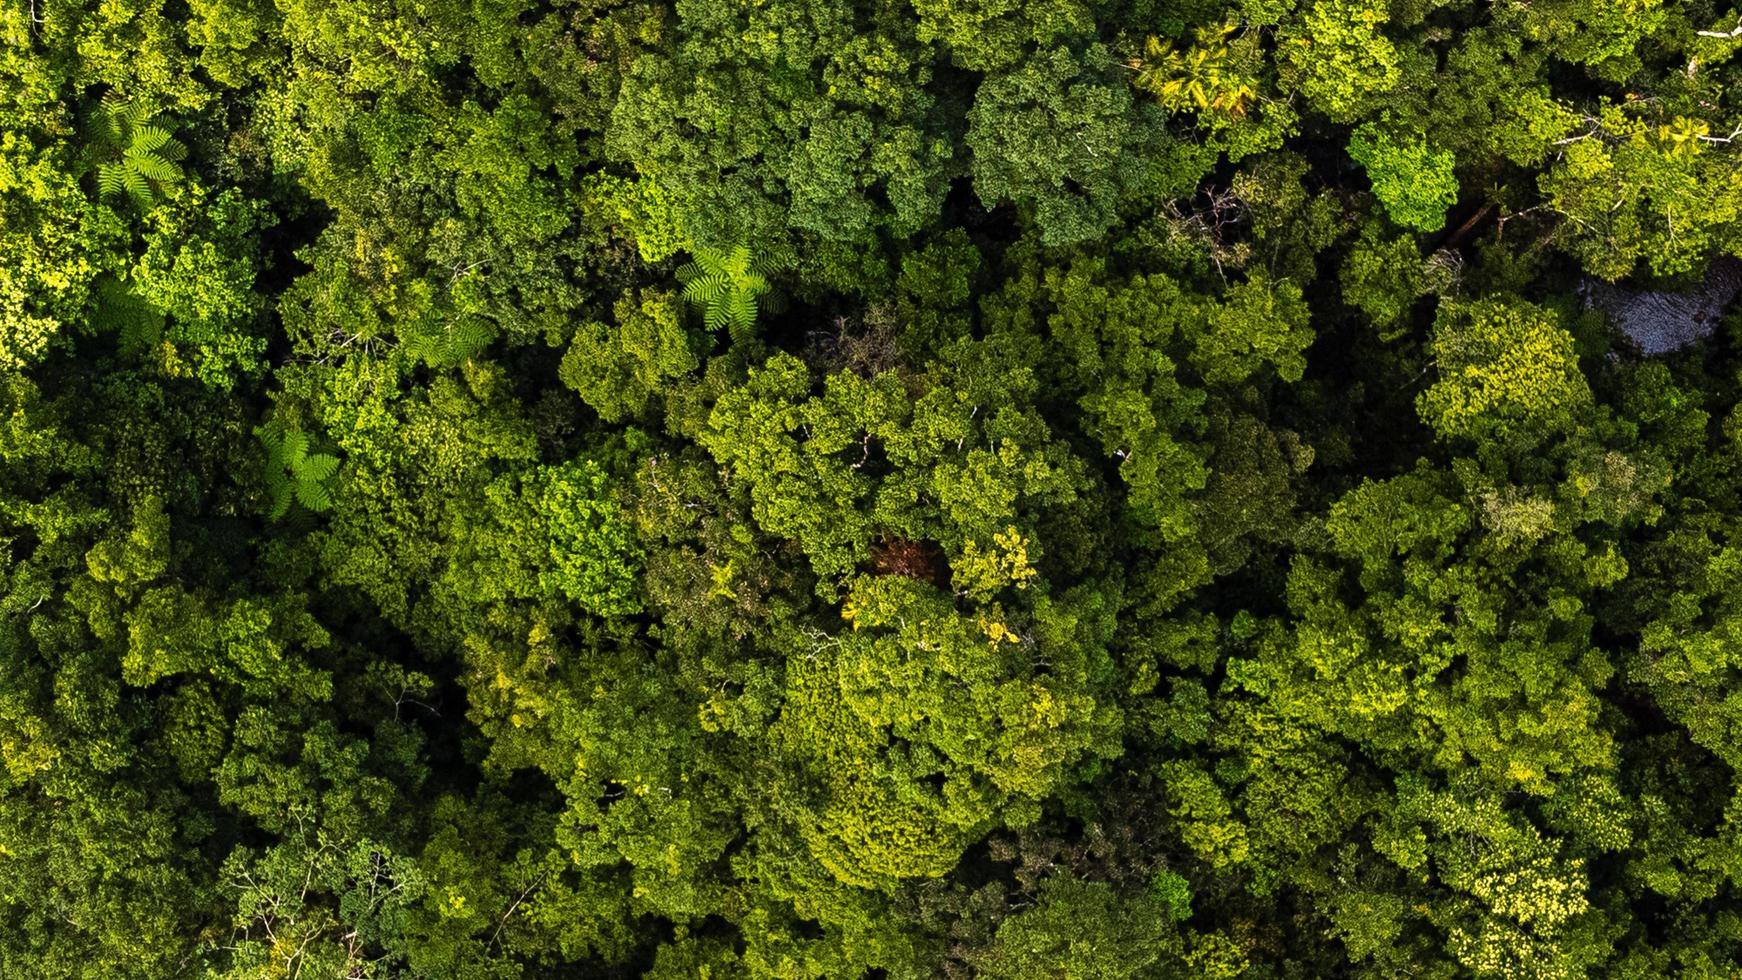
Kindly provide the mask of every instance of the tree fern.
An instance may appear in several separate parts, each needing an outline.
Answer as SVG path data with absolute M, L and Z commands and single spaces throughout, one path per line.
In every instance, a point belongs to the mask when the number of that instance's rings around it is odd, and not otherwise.
M 255 433 L 265 451 L 264 476 L 271 502 L 270 516 L 275 520 L 283 518 L 295 503 L 310 512 L 326 511 L 331 505 L 331 481 L 336 474 L 340 463 L 337 457 L 323 453 L 311 453 L 309 437 L 299 430 L 289 429 L 274 421 L 256 429 Z
M 185 157 L 187 149 L 163 127 L 154 123 L 149 107 L 142 102 L 123 100 L 112 91 L 104 98 L 91 127 L 91 149 L 100 192 L 103 197 L 127 197 L 143 210 L 155 202 L 162 186 L 179 179 L 181 173 L 177 163 Z
M 474 313 L 464 313 L 440 320 L 437 324 L 404 328 L 400 337 L 401 350 L 408 356 L 435 368 L 453 367 L 463 363 L 478 355 L 496 339 L 496 327 L 488 317 Z
M 99 328 L 118 330 L 120 347 L 124 350 L 134 351 L 154 345 L 162 337 L 165 320 L 162 312 L 133 293 L 124 282 L 105 276 L 97 282 L 94 291 L 96 300 L 94 322 Z
M 758 311 L 776 308 L 777 295 L 768 277 L 785 265 L 784 257 L 776 252 L 766 251 L 754 255 L 746 244 L 723 250 L 703 248 L 696 250 L 691 261 L 677 270 L 676 276 L 683 285 L 683 296 L 702 313 L 708 329 L 730 328 L 735 337 L 747 334 L 754 326 Z

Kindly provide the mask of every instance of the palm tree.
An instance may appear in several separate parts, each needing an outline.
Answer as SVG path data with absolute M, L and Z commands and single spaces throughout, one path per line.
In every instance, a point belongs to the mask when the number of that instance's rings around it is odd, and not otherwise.
M 1245 66 L 1230 41 L 1238 29 L 1234 24 L 1217 27 L 1199 27 L 1196 31 L 1196 43 L 1188 49 L 1179 49 L 1173 41 L 1149 36 L 1143 57 L 1129 64 L 1137 73 L 1133 83 L 1138 89 L 1151 93 L 1169 111 L 1219 112 L 1241 117 L 1258 95 L 1256 80 L 1248 76 Z

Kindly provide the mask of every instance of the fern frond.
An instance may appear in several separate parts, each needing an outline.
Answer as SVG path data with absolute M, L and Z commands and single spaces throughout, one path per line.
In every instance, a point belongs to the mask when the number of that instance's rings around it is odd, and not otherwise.
M 120 97 L 117 92 L 112 90 L 104 95 L 96 119 L 101 128 L 102 133 L 110 144 L 119 144 L 125 140 L 125 123 L 127 105 L 125 100 Z
M 750 249 L 744 245 L 738 245 L 731 249 L 723 258 L 723 270 L 734 279 L 740 279 L 749 273 L 753 259 Z
M 289 508 L 292 500 L 291 478 L 282 463 L 280 455 L 284 433 L 283 428 L 275 419 L 253 430 L 265 453 L 262 470 L 265 485 L 272 504 L 269 514 L 274 521 L 282 518 Z
M 269 460 L 264 472 L 266 484 L 270 494 L 276 499 L 289 495 L 292 491 L 292 485 L 293 481 L 284 468 Z
M 698 305 L 712 304 L 732 288 L 732 283 L 724 274 L 712 273 L 702 277 L 693 279 L 685 286 L 683 293 L 685 298 Z
M 323 483 L 335 474 L 339 465 L 339 460 L 332 455 L 321 453 L 309 454 L 297 464 L 294 470 L 294 477 L 298 483 L 306 482 Z
M 476 314 L 464 314 L 453 323 L 447 334 L 446 355 L 450 363 L 459 363 L 470 359 L 487 347 L 494 338 L 491 323 L 485 318 Z
M 142 100 L 128 100 L 120 116 L 121 120 L 125 128 L 130 132 L 148 124 L 154 114 L 152 107 L 146 102 Z
M 253 430 L 265 451 L 264 481 L 271 500 L 270 516 L 276 521 L 291 513 L 292 503 L 300 503 L 306 511 L 321 511 L 331 506 L 331 492 L 328 484 L 340 466 L 339 458 L 325 453 L 309 453 L 309 437 L 301 431 L 286 428 L 275 419 Z
M 97 285 L 95 292 L 96 300 L 95 321 L 100 328 L 117 328 L 122 349 L 137 349 L 154 343 L 161 337 L 164 321 L 162 313 L 135 295 L 120 281 L 105 276 Z
M 724 254 L 717 250 L 706 248 L 699 248 L 694 251 L 692 264 L 696 265 L 706 274 L 722 274 L 725 270 L 725 263 Z
M 101 194 L 105 196 L 112 196 L 124 193 L 127 189 L 127 180 L 131 171 L 122 163 L 103 163 L 98 166 L 99 187 Z
M 109 117 L 100 109 L 85 117 L 80 127 L 81 135 L 86 143 L 96 147 L 106 146 L 112 143 Z
M 331 496 L 326 487 L 318 483 L 302 481 L 296 481 L 295 486 L 295 495 L 297 502 L 309 510 L 317 512 L 327 510 L 331 505 Z
M 145 177 L 155 181 L 165 182 L 173 180 L 179 175 L 174 165 L 150 152 L 130 147 L 124 154 L 124 163 Z
M 170 134 L 160 127 L 149 125 L 142 125 L 133 129 L 131 143 L 128 149 L 128 154 L 132 155 L 135 151 L 143 151 L 148 153 L 157 150 L 170 140 Z
M 478 355 L 496 339 L 497 332 L 493 323 L 488 317 L 475 313 L 464 313 L 447 322 L 407 327 L 401 331 L 399 350 L 407 356 L 435 368 L 450 367 L 466 361 Z
M 157 151 L 158 156 L 168 161 L 179 162 L 187 156 L 187 150 L 186 145 L 174 138 L 169 138 Z
M 706 308 L 704 314 L 704 320 L 706 327 L 710 330 L 719 330 L 730 322 L 726 305 L 722 303 L 711 303 Z
M 729 295 L 723 304 L 726 309 L 726 318 L 735 329 L 747 330 L 754 326 L 757 310 L 757 306 L 754 293 L 744 290 L 738 290 Z
M 278 444 L 276 454 L 279 465 L 294 472 L 303 461 L 308 451 L 308 438 L 306 434 L 297 430 L 285 431 Z
M 150 208 L 156 199 L 149 182 L 144 175 L 130 167 L 123 166 L 121 171 L 125 188 L 129 196 L 142 211 Z
M 439 354 L 439 338 L 432 332 L 407 325 L 398 331 L 398 351 L 413 361 L 429 363 Z
M 783 248 L 773 247 L 753 252 L 749 245 L 740 244 L 727 249 L 696 249 L 692 260 L 677 271 L 677 278 L 683 285 L 682 296 L 693 305 L 702 309 L 705 325 L 712 331 L 728 326 L 736 333 L 753 328 L 759 305 L 758 298 L 773 291 L 769 275 L 788 264 L 789 256 Z
M 119 340 L 121 348 L 128 351 L 138 351 L 154 346 L 162 339 L 165 320 L 160 313 L 150 319 L 122 324 Z

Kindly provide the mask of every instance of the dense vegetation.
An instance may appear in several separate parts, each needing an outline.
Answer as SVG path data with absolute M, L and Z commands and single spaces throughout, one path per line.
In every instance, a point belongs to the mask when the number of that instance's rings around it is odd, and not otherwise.
M 0 967 L 3 978 L 901 978 L 1738 977 L 1742 962 L 1742 317 L 1713 318 L 1702 342 L 1648 357 L 1582 288 L 1686 290 L 1742 249 L 1742 14 L 1706 0 L 13 0 L 0 10 Z

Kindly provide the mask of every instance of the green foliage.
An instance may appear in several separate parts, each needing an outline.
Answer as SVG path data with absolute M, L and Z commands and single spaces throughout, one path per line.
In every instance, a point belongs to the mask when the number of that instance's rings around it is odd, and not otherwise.
M 495 325 L 486 317 L 476 313 L 466 312 L 403 330 L 399 350 L 408 358 L 438 368 L 454 367 L 470 361 L 481 354 L 496 338 Z
M 1528 303 L 1494 300 L 1466 306 L 1447 304 L 1436 321 L 1432 348 L 1440 379 L 1417 399 L 1422 418 L 1446 437 L 1541 435 L 1570 427 L 1591 401 L 1591 393 L 1578 364 L 1572 336 L 1559 326 L 1555 315 Z
M 696 349 L 700 344 L 681 324 L 681 306 L 677 294 L 644 290 L 639 302 L 627 294 L 616 302 L 614 324 L 588 323 L 578 328 L 559 369 L 560 378 L 605 420 L 614 422 L 639 416 L 672 382 L 693 372 L 699 365 Z
M 1539 179 L 1539 186 L 1550 207 L 1564 215 L 1571 225 L 1569 249 L 1593 275 L 1613 281 L 1631 273 L 1642 259 L 1654 274 L 1687 273 L 1714 249 L 1735 252 L 1739 245 L 1731 238 L 1742 201 L 1742 186 L 1734 176 L 1732 151 L 1726 137 L 1712 135 L 1717 128 L 1698 115 L 1673 115 L 1643 106 L 1605 104 L 1567 141 L 1565 151 Z
M 692 249 L 682 230 L 682 219 L 675 201 L 655 182 L 644 178 L 628 179 L 605 173 L 589 175 L 583 184 L 583 197 L 586 204 L 597 210 L 599 220 L 617 228 L 634 243 L 642 260 L 649 264 L 656 264 L 677 253 Z
M 147 351 L 170 377 L 192 377 L 213 388 L 228 390 L 241 380 L 261 373 L 267 342 L 260 322 L 263 303 L 254 287 L 260 268 L 255 237 L 272 223 L 260 201 L 249 201 L 233 188 L 212 197 L 196 185 L 173 188 L 146 219 L 145 250 L 129 270 L 130 292 L 156 316 L 168 318 L 162 330 L 139 321 L 140 314 L 123 314 L 123 343 L 150 340 Z
M 241 847 L 227 857 L 221 872 L 226 890 L 234 895 L 233 935 L 211 945 L 224 953 L 228 968 L 211 976 L 241 979 L 280 972 L 369 977 L 391 975 L 380 951 L 402 942 L 409 911 L 421 897 L 426 883 L 414 862 L 373 841 L 337 842 L 319 838 L 279 844 L 262 855 Z
M 827 2 L 799 7 L 754 4 L 735 7 L 686 2 L 676 5 L 675 41 L 624 66 L 619 98 L 599 100 L 610 111 L 604 146 L 612 159 L 631 164 L 642 180 L 654 180 L 666 196 L 681 203 L 683 234 L 698 247 L 725 250 L 737 242 L 776 240 L 790 227 L 828 239 L 862 245 L 884 227 L 909 235 L 935 218 L 959 157 L 959 139 L 948 131 L 949 109 L 939 105 L 930 85 L 936 54 L 907 29 L 888 34 L 854 23 L 861 16 L 849 5 Z M 641 24 L 642 36 L 651 42 L 665 29 L 666 9 L 650 7 Z M 897 15 L 891 11 L 874 15 L 880 24 Z
M 1623 82 L 1642 66 L 1637 49 L 1654 35 L 1673 22 L 1662 0 L 1624 0 L 1611 4 L 1590 4 L 1557 0 L 1543 5 L 1520 5 L 1506 11 L 1505 26 L 1519 31 L 1527 38 L 1550 47 L 1560 59 L 1591 65 L 1599 78 Z
M 1133 65 L 1137 72 L 1133 80 L 1134 86 L 1155 96 L 1162 106 L 1173 112 L 1186 110 L 1242 116 L 1258 96 L 1258 85 L 1247 64 L 1253 60 L 1249 44 L 1236 48 L 1243 39 L 1234 38 L 1239 29 L 1236 25 L 1224 25 L 1218 28 L 1199 27 L 1193 45 L 1188 49 L 1178 49 L 1172 41 L 1164 41 L 1152 36 L 1146 41 L 1143 54 Z
M 103 197 L 127 196 L 140 210 L 148 210 L 155 202 L 165 186 L 179 180 L 181 173 L 177 163 L 186 157 L 186 148 L 156 121 L 153 109 L 144 101 L 128 101 L 111 91 L 104 98 L 94 117 L 92 132 L 92 163 Z
M 271 500 L 270 515 L 275 520 L 284 517 L 294 504 L 313 512 L 325 511 L 332 506 L 332 482 L 339 468 L 339 458 L 328 453 L 310 452 L 310 437 L 305 433 L 270 421 L 254 431 L 265 453 L 263 468 L 267 490 Z
M 80 332 L 94 281 L 105 273 L 112 277 L 119 272 L 115 249 L 126 231 L 110 209 L 93 206 L 77 179 L 81 168 L 72 165 L 65 148 L 43 148 L 25 132 L 13 131 L 0 121 L 0 249 L 7 257 L 0 265 L 0 368 L 15 369 L 39 361 L 57 344 Z
M 1143 976 L 1181 954 L 1179 941 L 1166 927 L 1166 915 L 1153 901 L 1120 899 L 1106 883 L 1054 878 L 1042 888 L 1037 906 L 1005 919 L 979 967 L 983 976 L 1021 980 L 1050 976 L 1073 977 L 1133 978 Z
M 1367 171 L 1375 194 L 1392 220 L 1402 226 L 1425 232 L 1437 231 L 1444 225 L 1446 210 L 1457 200 L 1458 184 L 1454 173 L 1455 157 L 1451 152 L 1432 149 L 1419 138 L 1399 141 L 1371 122 L 1356 129 L 1349 142 L 1349 155 Z
M 1741 975 L 1742 404 L 1737 394 L 1742 31 L 1724 5 L 1601 0 L 1037 0 L 421 0 L 34 1 L 0 5 L 0 978 L 742 978 L 1729 977 Z
M 758 312 L 775 302 L 774 287 L 768 278 L 784 264 L 778 255 L 767 251 L 753 252 L 748 246 L 740 244 L 728 250 L 701 249 L 695 252 L 692 261 L 677 269 L 676 277 L 683 286 L 683 297 L 704 313 L 704 322 L 709 330 L 729 329 L 735 337 L 745 336 L 753 329 Z
M 1009 200 L 1030 212 L 1047 245 L 1067 245 L 1097 238 L 1114 224 L 1120 199 L 1135 190 L 1143 179 L 1156 128 L 1135 108 L 1128 85 L 1114 83 L 1112 58 L 1102 46 L 1092 45 L 1080 55 L 1065 47 L 1042 49 L 1016 66 L 986 78 L 976 97 L 965 139 L 971 152 L 975 193 L 989 205 Z
M 1401 332 L 1396 328 L 1421 295 L 1429 291 L 1452 270 L 1422 259 L 1419 247 L 1411 235 L 1385 236 L 1376 222 L 1364 229 L 1361 238 L 1353 244 L 1343 264 L 1340 275 L 1344 302 L 1360 310 L 1384 331 L 1382 339 L 1395 339 Z
M 635 565 L 641 556 L 617 504 L 608 496 L 606 474 L 590 460 L 542 470 L 529 479 L 525 491 L 533 498 L 536 515 L 546 525 L 550 570 L 542 574 L 541 580 L 587 610 L 600 615 L 625 615 L 641 608 L 635 596 Z
M 95 300 L 94 321 L 101 327 L 117 330 L 121 347 L 135 350 L 153 347 L 162 339 L 165 323 L 164 314 L 139 296 L 125 284 L 113 278 L 106 278 L 98 281 L 94 290 Z
M 1031 44 L 1043 49 L 1056 41 L 1092 34 L 1092 13 L 1076 0 L 1045 0 L 1039 3 L 1024 3 L 1017 0 L 919 0 L 912 5 L 919 18 L 917 36 L 921 41 L 938 41 L 958 65 L 972 71 L 995 71 L 1016 63 Z
M 1362 115 L 1379 99 L 1401 81 L 1398 50 L 1380 29 L 1387 21 L 1386 5 L 1372 0 L 1313 0 L 1297 24 L 1282 35 L 1282 57 L 1292 84 L 1318 110 L 1337 122 L 1350 121 Z

